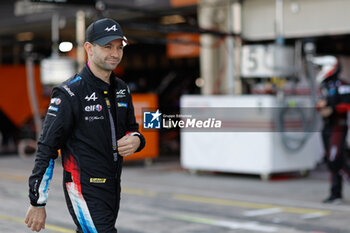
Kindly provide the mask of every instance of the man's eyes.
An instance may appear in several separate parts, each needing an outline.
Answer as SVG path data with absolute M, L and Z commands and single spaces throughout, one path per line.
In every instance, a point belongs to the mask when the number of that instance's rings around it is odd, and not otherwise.
M 109 49 L 113 48 L 112 47 L 111 45 L 105 45 L 104 48 Z M 125 47 L 121 46 L 116 47 L 119 49 L 117 50 L 123 50 L 123 48 Z

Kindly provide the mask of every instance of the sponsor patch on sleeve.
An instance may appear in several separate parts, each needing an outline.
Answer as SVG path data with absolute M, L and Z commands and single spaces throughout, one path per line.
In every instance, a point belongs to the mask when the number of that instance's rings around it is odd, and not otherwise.
M 52 106 L 50 105 L 48 109 L 53 111 L 57 112 L 59 108 L 57 107 Z
M 52 104 L 59 105 L 61 103 L 61 99 L 59 98 L 52 98 L 50 102 Z
M 128 104 L 129 103 L 119 102 L 117 104 L 118 107 L 123 107 L 127 108 Z

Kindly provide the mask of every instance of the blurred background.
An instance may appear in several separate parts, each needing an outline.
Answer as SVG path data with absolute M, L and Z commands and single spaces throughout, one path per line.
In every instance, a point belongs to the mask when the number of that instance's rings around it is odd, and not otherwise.
M 176 114 L 181 112 L 181 107 L 232 107 L 237 108 L 246 107 L 279 108 L 283 111 L 285 106 L 295 106 L 301 108 L 311 108 L 317 97 L 317 85 L 314 79 L 318 71 L 316 67 L 308 64 L 307 56 L 335 55 L 340 58 L 342 66 L 341 79 L 349 79 L 349 21 L 346 10 L 350 3 L 345 0 L 241 0 L 132 0 L 128 1 L 116 0 L 23 0 L 13 1 L 2 0 L 0 11 L 0 116 L 1 154 L 16 153 L 26 156 L 34 152 L 36 134 L 48 106 L 51 88 L 79 70 L 86 61 L 83 45 L 85 29 L 92 21 L 104 17 L 113 18 L 121 24 L 130 44 L 126 46 L 124 58 L 115 72 L 128 83 L 133 93 L 138 121 L 142 127 L 142 110 L 147 108 L 158 109 L 165 114 Z M 130 159 L 152 159 L 163 155 L 179 157 L 181 149 L 184 156 L 191 151 L 187 144 L 197 147 L 212 140 L 222 141 L 220 135 L 203 133 L 203 144 L 193 144 L 190 137 L 186 146 L 181 143 L 181 129 L 174 127 L 145 133 L 150 142 L 144 153 Z M 281 117 L 260 115 L 254 112 L 256 119 L 244 122 L 251 127 L 229 128 L 225 131 L 260 131 L 253 123 L 263 119 L 267 130 L 280 131 Z M 299 135 L 299 145 L 294 145 L 294 153 L 308 146 L 316 148 L 320 142 L 307 143 L 309 136 Z M 282 153 L 292 153 L 287 136 L 282 132 L 282 140 L 270 139 L 277 145 L 281 145 Z M 311 129 L 302 128 L 305 124 L 300 117 L 301 131 L 318 131 L 320 127 L 316 122 Z M 322 152 L 314 149 L 312 167 L 318 162 Z M 240 144 L 226 150 L 219 148 L 225 155 L 234 150 L 239 150 Z M 233 124 L 240 124 L 243 120 L 227 118 Z M 251 137 L 244 144 L 260 139 Z M 318 122 L 315 116 L 310 116 L 309 121 Z M 217 100 L 218 95 L 224 99 Z M 238 115 L 233 112 L 227 115 Z
M 328 192 L 329 178 L 323 159 L 324 154 L 320 132 L 323 122 L 314 107 L 321 94 L 318 77 L 330 64 L 315 64 L 315 57 L 336 56 L 341 66 L 340 79 L 345 83 L 350 82 L 350 0 L 71 0 L 0 0 L 0 197 L 4 204 L 0 210 L 0 232 L 27 232 L 22 220 L 24 213 L 23 203 L 27 203 L 27 178 L 32 168 L 37 139 L 48 107 L 52 88 L 79 71 L 86 61 L 86 55 L 83 47 L 86 27 L 92 22 L 103 17 L 113 18 L 119 22 L 129 43 L 124 49 L 124 56 L 115 73 L 128 84 L 132 92 L 136 117 L 147 143 L 144 150 L 126 158 L 129 162 L 123 172 L 123 198 L 119 223 L 121 232 L 229 232 L 242 233 L 249 232 L 316 233 L 348 232 L 349 206 L 324 206 L 321 202 Z M 49 215 L 47 232 L 74 232 L 60 192 L 52 192 L 50 211 L 58 211 Z M 219 129 L 185 129 L 168 123 L 192 118 L 222 122 Z M 161 112 L 167 126 L 159 129 L 146 129 L 143 117 L 144 111 Z M 52 189 L 60 190 L 61 182 L 53 180 Z M 347 153 L 350 144 L 345 145 Z M 350 190 L 346 185 L 344 193 Z

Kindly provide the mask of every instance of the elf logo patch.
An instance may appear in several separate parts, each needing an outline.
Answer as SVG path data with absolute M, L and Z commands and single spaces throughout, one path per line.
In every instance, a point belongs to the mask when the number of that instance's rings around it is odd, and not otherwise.
M 102 106 L 98 104 L 99 105 L 93 105 L 85 106 L 84 110 L 87 112 L 91 112 L 96 111 L 100 112 L 102 110 Z

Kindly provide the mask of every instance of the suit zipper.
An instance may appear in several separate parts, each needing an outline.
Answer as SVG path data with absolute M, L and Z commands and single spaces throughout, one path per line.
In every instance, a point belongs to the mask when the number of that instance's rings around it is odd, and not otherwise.
M 108 92 L 106 91 L 104 92 L 105 96 L 105 100 L 107 107 L 109 120 L 110 122 L 111 133 L 112 145 L 113 156 L 115 163 L 118 159 L 117 140 L 116 129 L 114 121 L 111 110 L 111 105 L 110 101 L 108 97 Z

